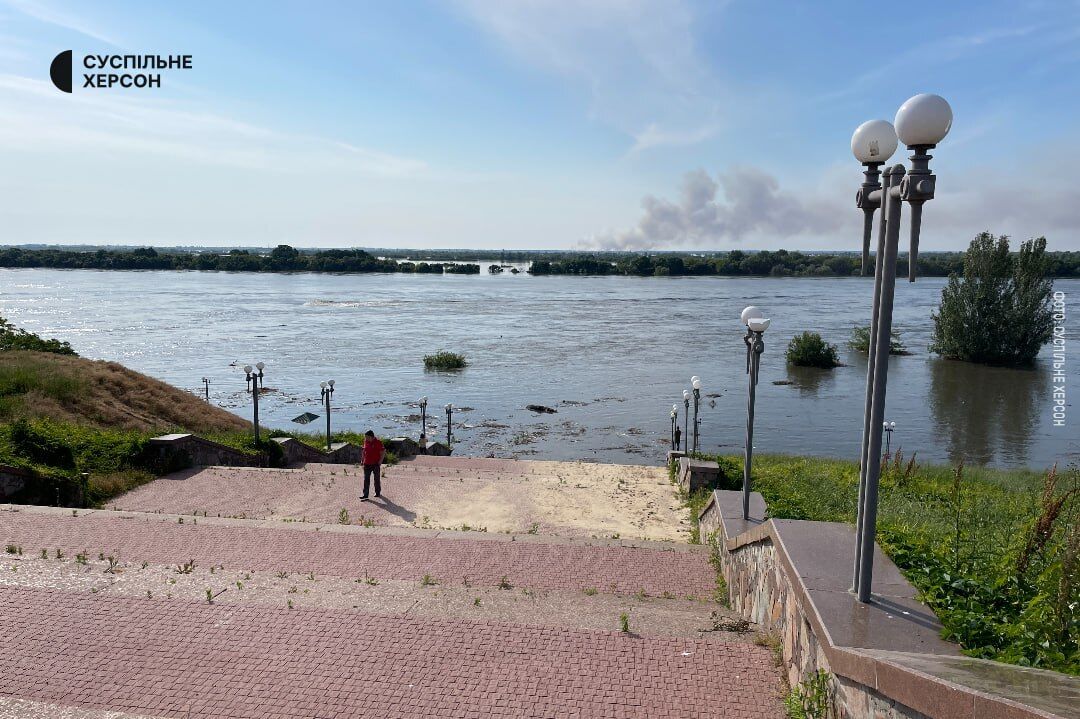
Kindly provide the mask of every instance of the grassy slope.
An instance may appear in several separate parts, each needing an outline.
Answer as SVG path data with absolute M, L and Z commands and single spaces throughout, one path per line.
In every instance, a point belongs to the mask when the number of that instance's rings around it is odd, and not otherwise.
M 100 504 L 109 498 L 151 480 L 156 472 L 164 471 L 146 450 L 149 437 L 178 430 L 208 434 L 243 449 L 250 423 L 228 412 L 210 405 L 194 395 L 111 362 L 94 361 L 72 356 L 21 350 L 0 351 L 0 462 L 36 470 L 49 490 L 46 494 L 67 502 L 74 496 L 80 473 L 88 473 L 87 498 L 91 504 Z
M 200 432 L 235 432 L 250 429 L 250 423 L 231 413 L 208 404 L 193 394 L 114 363 L 40 352 L 10 351 L 0 353 L 0 422 L 9 422 L 18 418 L 41 418 L 99 428 L 119 429 L 158 433 L 173 430 Z

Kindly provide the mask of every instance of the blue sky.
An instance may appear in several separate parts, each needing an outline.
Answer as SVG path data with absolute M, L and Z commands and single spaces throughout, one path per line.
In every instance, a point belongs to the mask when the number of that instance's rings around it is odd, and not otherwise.
M 1080 3 L 1069 2 L 909 2 L 886 18 L 866 3 L 492 0 L 380 3 L 189 2 L 165 3 L 0 0 L 0 243 L 73 243 L 540 248 L 857 248 L 860 218 L 852 200 L 862 175 L 849 150 L 850 133 L 863 119 L 891 118 L 902 101 L 919 92 L 941 93 L 954 106 L 954 130 L 934 153 L 940 193 L 925 211 L 923 248 L 959 249 L 980 230 L 1049 238 L 1051 249 L 1080 249 L 1080 191 L 1070 170 L 1080 159 Z M 161 90 L 80 90 L 78 59 L 85 53 L 191 54 L 194 69 L 165 73 Z M 48 83 L 48 66 L 56 52 L 71 48 L 76 56 L 76 92 L 65 96 Z

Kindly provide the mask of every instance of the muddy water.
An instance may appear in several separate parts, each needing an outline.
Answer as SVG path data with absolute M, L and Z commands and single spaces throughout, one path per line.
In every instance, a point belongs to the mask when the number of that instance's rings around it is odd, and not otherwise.
M 703 449 L 735 451 L 742 447 L 745 418 L 744 348 L 737 318 L 743 306 L 757 303 L 771 318 L 757 399 L 756 450 L 854 458 L 858 454 L 866 359 L 845 347 L 852 325 L 868 323 L 871 282 L 865 279 L 545 277 L 512 274 L 471 276 L 350 275 L 0 270 L 0 314 L 34 331 L 66 339 L 84 356 L 112 359 L 198 393 L 203 375 L 211 378 L 211 401 L 250 417 L 241 365 L 259 360 L 267 363 L 261 418 L 271 426 L 297 428 L 290 420 L 306 411 L 321 415 L 319 381 L 337 379 L 332 418 L 335 428 L 374 429 L 388 434 L 419 433 L 418 396 L 430 396 L 429 436 L 445 439 L 444 403 L 454 403 L 454 436 L 459 453 L 651 463 L 663 457 L 670 431 L 669 412 L 693 373 L 704 378 L 700 442 Z M 891 358 L 887 417 L 898 424 L 892 441 L 928 460 L 1039 467 L 1080 456 L 1071 394 L 1066 427 L 1052 426 L 1049 351 L 1029 370 L 989 368 L 940 360 L 927 353 L 931 311 L 939 301 L 943 278 L 898 283 L 895 323 L 912 355 Z M 842 367 L 829 371 L 788 368 L 782 358 L 787 340 L 803 330 L 817 331 L 841 348 Z M 458 373 L 425 372 L 422 357 L 441 348 L 465 353 L 471 366 Z M 1080 361 L 1067 366 L 1068 387 L 1080 386 Z M 1070 299 L 1080 295 L 1080 280 L 1057 281 Z M 552 406 L 557 414 L 537 414 L 524 409 L 528 403 Z

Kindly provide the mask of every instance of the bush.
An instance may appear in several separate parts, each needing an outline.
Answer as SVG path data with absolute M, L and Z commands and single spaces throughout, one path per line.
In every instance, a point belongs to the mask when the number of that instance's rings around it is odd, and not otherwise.
M 993 365 L 1029 365 L 1052 336 L 1051 281 L 1045 277 L 1048 267 L 1045 237 L 1024 242 L 1016 256 L 1010 254 L 1008 236 L 995 237 L 984 231 L 972 241 L 964 257 L 963 278 L 952 274 L 943 290 L 939 311 L 932 315 L 934 325 L 930 350 L 947 358 Z
M 425 369 L 432 370 L 455 370 L 465 368 L 468 364 L 464 355 L 446 351 L 440 351 L 435 354 L 424 356 L 424 363 Z
M 870 326 L 855 326 L 852 331 L 851 338 L 848 343 L 850 348 L 864 354 L 868 354 L 871 341 Z M 899 331 L 893 330 L 890 336 L 890 344 L 889 353 L 893 355 L 905 355 L 910 354 L 901 342 Z
M 786 358 L 789 363 L 798 366 L 830 369 L 839 365 L 837 347 L 825 342 L 819 333 L 805 332 L 792 338 L 786 350 Z
M 35 334 L 14 326 L 4 318 L 0 316 L 0 351 L 23 350 L 46 352 L 67 355 L 77 355 L 68 342 L 53 339 L 45 339 Z

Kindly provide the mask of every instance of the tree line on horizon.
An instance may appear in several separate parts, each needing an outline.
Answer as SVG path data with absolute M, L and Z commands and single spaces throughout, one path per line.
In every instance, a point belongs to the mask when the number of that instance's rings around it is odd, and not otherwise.
M 0 267 L 120 270 L 191 270 L 249 272 L 321 272 L 360 273 L 377 272 L 479 274 L 480 266 L 468 261 L 477 259 L 476 252 L 464 251 L 455 256 L 450 250 L 431 253 L 442 261 L 407 260 L 376 256 L 362 249 L 303 250 L 281 244 L 266 254 L 238 248 L 225 252 L 160 251 L 152 247 L 86 251 L 55 249 L 0 248 Z M 860 274 L 860 259 L 857 253 L 807 253 L 781 249 L 754 251 L 731 250 L 725 253 L 606 253 L 554 252 L 541 254 L 506 252 L 499 258 L 507 262 L 521 261 L 524 254 L 532 254 L 530 275 L 714 276 L 843 277 Z M 924 252 L 919 254 L 918 269 L 921 276 L 945 277 L 963 272 L 965 252 Z M 1053 278 L 1080 277 L 1080 252 L 1046 252 L 1046 276 Z M 898 257 L 897 271 L 907 274 L 907 255 Z M 873 273 L 873 257 L 868 273 Z
M 479 274 L 479 264 L 457 264 L 398 261 L 378 258 L 363 250 L 353 249 L 334 249 L 305 254 L 288 245 L 279 245 L 267 254 L 258 254 L 242 249 L 234 249 L 225 253 L 161 252 L 151 247 L 128 250 L 99 250 L 88 252 L 53 249 L 30 250 L 14 247 L 0 249 L 0 267 L 121 270 L 192 270 L 246 272 L 324 272 L 357 273 L 381 272 Z

